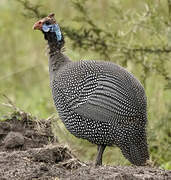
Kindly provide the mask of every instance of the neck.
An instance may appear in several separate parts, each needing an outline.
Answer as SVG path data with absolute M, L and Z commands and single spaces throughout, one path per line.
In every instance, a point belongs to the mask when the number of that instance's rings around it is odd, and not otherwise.
M 61 41 L 58 41 L 56 37 L 56 34 L 51 32 L 50 33 L 48 32 L 49 33 L 44 33 L 45 38 L 48 42 L 49 50 L 49 70 L 51 82 L 53 80 L 57 73 L 60 69 L 61 68 L 70 62 L 72 61 L 66 56 L 62 53 L 62 49 L 64 45 L 64 40 L 62 37 Z
M 61 51 L 63 47 L 65 42 L 64 41 L 63 35 L 62 38 L 60 41 L 58 40 L 55 32 L 45 32 L 44 35 L 45 40 L 46 40 L 48 41 L 49 49 L 50 50 L 49 53 L 50 56 L 56 53 L 61 52 Z
M 58 40 L 55 32 L 46 32 L 48 33 L 44 33 L 44 36 L 47 41 L 48 41 L 49 51 L 49 64 L 52 71 L 58 70 L 61 66 L 66 64 L 66 63 L 70 62 L 69 58 L 65 56 L 62 52 L 62 50 L 64 46 L 64 40 L 63 35 L 60 41 Z

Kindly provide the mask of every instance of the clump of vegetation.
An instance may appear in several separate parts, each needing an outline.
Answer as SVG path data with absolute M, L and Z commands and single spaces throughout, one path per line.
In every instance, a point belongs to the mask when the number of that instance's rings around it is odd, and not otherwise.
M 47 57 L 44 56 L 44 42 L 40 34 L 32 33 L 31 28 L 36 18 L 43 17 L 51 12 L 56 12 L 56 16 L 59 23 L 66 38 L 66 53 L 73 59 L 103 59 L 115 62 L 125 67 L 137 77 L 145 87 L 148 99 L 148 117 L 149 121 L 148 128 L 149 142 L 151 157 L 151 161 L 156 165 L 167 169 L 171 169 L 170 153 L 171 145 L 171 101 L 171 74 L 170 70 L 171 66 L 171 46 L 170 42 L 171 38 L 171 0 L 166 0 L 153 2 L 148 0 L 138 1 L 134 0 L 122 1 L 102 0 L 98 1 L 82 0 L 73 0 L 70 2 L 57 1 L 53 0 L 50 2 L 27 0 L 18 0 L 11 2 L 1 2 L 0 13 L 2 20 L 0 24 L 0 33 L 3 46 L 0 50 L 1 56 L 1 61 L 0 82 L 1 88 L 0 93 L 5 93 L 21 108 L 41 117 L 47 117 L 55 111 L 48 86 L 49 82 L 47 64 Z M 80 140 L 70 136 L 75 145 L 82 159 L 87 160 L 95 155 L 96 148 L 86 141 Z M 123 159 L 116 148 L 107 150 L 104 155 L 106 163 L 127 164 L 128 162 Z M 1 108 L 2 114 L 7 112 L 5 108 Z M 88 152 L 85 150 L 87 146 L 92 150 Z M 15 17 L 18 23 L 13 23 Z M 9 15 L 8 10 L 11 10 Z

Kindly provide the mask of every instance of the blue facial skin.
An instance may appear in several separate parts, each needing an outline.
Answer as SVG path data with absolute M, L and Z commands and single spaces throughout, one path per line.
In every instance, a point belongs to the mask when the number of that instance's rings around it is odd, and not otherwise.
M 43 24 L 42 29 L 44 32 L 55 32 L 56 34 L 57 40 L 60 41 L 61 41 L 62 37 L 62 36 L 59 25 L 57 24 L 53 24 L 49 25 Z

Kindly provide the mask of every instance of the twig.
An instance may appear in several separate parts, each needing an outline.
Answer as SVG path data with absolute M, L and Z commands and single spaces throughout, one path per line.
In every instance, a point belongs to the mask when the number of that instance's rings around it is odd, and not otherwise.
M 14 109 L 16 112 L 18 109 L 16 106 L 9 97 L 4 94 L 1 95 L 4 96 L 8 103 L 9 104 L 3 103 L 1 103 L 1 105 Z
M 48 15 L 45 13 L 41 13 L 39 9 L 41 7 L 43 7 L 39 4 L 34 5 L 32 4 L 31 4 L 29 0 L 15 0 L 17 1 L 21 4 L 22 4 L 25 9 L 32 13 L 32 16 L 31 14 L 27 15 L 29 14 L 25 14 L 23 13 L 24 16 L 29 17 L 43 18 L 44 17 Z

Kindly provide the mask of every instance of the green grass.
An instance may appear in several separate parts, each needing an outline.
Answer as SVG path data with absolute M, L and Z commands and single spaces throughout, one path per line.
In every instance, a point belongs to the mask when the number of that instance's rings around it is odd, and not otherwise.
M 3 97 L 3 93 L 10 98 L 19 108 L 40 118 L 46 118 L 56 113 L 51 96 L 51 91 L 49 86 L 48 65 L 48 59 L 45 48 L 46 44 L 41 33 L 37 31 L 34 32 L 32 29 L 35 19 L 27 19 L 21 13 L 26 11 L 21 5 L 14 1 L 6 1 L 4 0 L 0 2 L 0 56 L 0 103 L 5 103 L 7 100 Z M 156 165 L 166 169 L 171 169 L 171 140 L 171 91 L 164 89 L 165 81 L 161 76 L 157 76 L 155 72 L 151 77 L 148 77 L 146 87 L 146 91 L 148 99 L 148 115 L 149 119 L 148 128 L 149 142 L 151 157 L 151 161 Z M 57 129 L 55 132 L 60 138 L 61 143 L 68 143 L 76 152 L 81 159 L 85 161 L 92 160 L 96 154 L 96 147 L 87 141 L 78 139 L 69 134 L 59 122 L 63 133 Z M 55 12 L 57 20 L 66 25 L 79 26 L 79 24 L 70 20 L 77 14 L 69 1 L 54 0 L 44 2 L 46 1 L 40 1 L 44 6 L 45 11 Z M 108 9 L 110 1 L 102 0 L 98 3 L 96 1 L 88 1 L 87 5 L 92 16 L 100 26 L 104 26 L 109 25 L 107 21 L 117 24 L 116 26 L 111 25 L 111 29 L 116 28 L 118 29 L 122 27 L 122 21 L 115 19 L 112 20 L 113 16 L 112 11 Z M 70 40 L 66 37 L 66 53 L 72 60 L 87 59 L 102 59 L 102 57 L 96 52 L 72 49 Z M 119 164 L 124 165 L 129 163 L 122 156 L 118 148 L 107 148 L 104 157 L 104 162 L 112 165 Z M 144 6 L 143 2 L 148 2 L 146 1 L 127 0 L 129 1 L 116 1 L 119 5 L 121 9 L 125 10 L 143 12 Z M 150 44 L 154 39 L 145 38 L 147 34 L 143 31 L 137 36 L 136 42 L 144 43 L 148 40 Z M 0 105 L 0 117 L 7 114 L 11 110 L 8 108 Z M 166 14 L 165 9 L 168 1 L 160 1 L 161 6 L 159 14 Z M 132 71 L 139 78 L 139 71 L 138 66 L 128 66 L 128 69 Z M 161 39 L 161 43 L 163 42 L 167 35 L 163 35 Z M 168 69 L 171 69 L 171 62 L 167 62 Z M 153 29 L 153 26 L 152 27 L 149 21 L 149 29 Z M 154 19 L 153 25 L 157 26 Z M 155 60 L 155 55 L 151 57 Z

